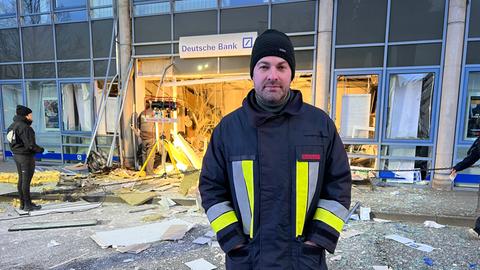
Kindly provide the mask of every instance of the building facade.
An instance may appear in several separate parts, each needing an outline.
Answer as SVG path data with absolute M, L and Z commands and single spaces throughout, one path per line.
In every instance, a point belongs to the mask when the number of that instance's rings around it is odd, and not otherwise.
M 288 34 L 294 45 L 298 69 L 292 87 L 301 90 L 306 101 L 327 111 L 335 121 L 350 158 L 351 166 L 360 174 L 370 169 L 395 170 L 425 169 L 418 172 L 398 172 L 397 176 L 412 180 L 435 179 L 439 186 L 450 186 L 445 170 L 435 174 L 429 168 L 445 168 L 462 159 L 480 130 L 480 0 L 318 0 L 181 0 L 0 0 L 0 121 L 4 159 L 11 156 L 4 135 L 14 113 L 16 104 L 28 105 L 34 112 L 34 126 L 40 144 L 50 152 L 38 158 L 52 162 L 84 160 L 99 115 L 102 93 L 108 86 L 112 86 L 105 109 L 105 117 L 98 125 L 97 146 L 108 148 L 113 136 L 116 112 L 113 108 L 121 89 L 128 91 L 123 115 L 120 151 L 125 160 L 134 159 L 136 140 L 129 127 L 149 99 L 164 104 L 175 103 L 175 108 L 161 108 L 162 117 L 174 120 L 162 124 L 160 133 L 181 135 L 201 152 L 204 148 L 212 129 L 221 117 L 238 107 L 245 95 L 253 86 L 249 76 L 249 55 L 219 55 L 206 51 L 194 56 L 184 56 L 182 46 L 184 37 L 193 37 L 199 44 L 210 40 L 248 33 L 259 34 L 272 27 Z M 470 168 L 456 178 L 456 185 L 478 185 L 479 168 Z M 128 87 L 116 87 L 127 76 L 130 61 L 133 67 L 133 75 Z

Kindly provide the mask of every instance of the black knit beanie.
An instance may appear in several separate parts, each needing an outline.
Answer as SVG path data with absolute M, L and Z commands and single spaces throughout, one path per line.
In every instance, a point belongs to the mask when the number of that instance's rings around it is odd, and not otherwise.
M 32 110 L 29 108 L 21 105 L 17 105 L 16 110 L 16 114 L 20 116 L 26 116 L 31 113 L 32 113 Z
M 292 71 L 291 78 L 293 80 L 295 73 L 295 58 L 293 46 L 289 38 L 283 33 L 279 31 L 273 29 L 269 29 L 264 32 L 259 36 L 256 39 L 252 50 L 250 66 L 250 75 L 253 79 L 253 71 L 256 64 L 261 58 L 268 56 L 276 56 L 282 58 L 287 61 Z

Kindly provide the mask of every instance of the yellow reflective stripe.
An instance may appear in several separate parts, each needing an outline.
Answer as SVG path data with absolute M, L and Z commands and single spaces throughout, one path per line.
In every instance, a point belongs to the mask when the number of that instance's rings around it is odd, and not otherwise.
M 329 211 L 322 208 L 317 208 L 316 213 L 315 211 L 314 219 L 321 221 L 333 228 L 340 233 L 343 227 L 344 223 L 344 221 Z
M 308 162 L 303 162 L 297 161 L 296 164 L 296 236 L 302 235 L 304 226 L 307 208 L 308 194 L 308 177 L 309 173 L 308 166 Z
M 243 160 L 242 163 L 242 169 L 244 177 L 248 195 L 250 207 L 251 214 L 250 229 L 250 238 L 253 238 L 253 227 L 254 221 L 253 223 L 254 215 L 254 192 L 253 171 L 253 160 Z
M 236 222 L 238 222 L 238 220 L 234 211 L 229 211 L 221 215 L 217 218 L 211 222 L 211 226 L 214 232 L 217 233 L 221 230 L 233 223 Z

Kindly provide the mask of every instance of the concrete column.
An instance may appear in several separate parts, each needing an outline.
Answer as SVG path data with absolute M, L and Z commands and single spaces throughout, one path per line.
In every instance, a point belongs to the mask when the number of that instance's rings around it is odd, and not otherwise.
M 120 62 L 120 78 L 122 82 L 126 76 L 129 76 L 128 71 L 128 67 L 131 56 L 131 19 L 129 13 L 129 0 L 118 0 L 117 3 L 119 28 L 119 45 L 117 58 Z M 131 82 L 126 92 L 125 101 L 121 124 L 122 142 L 123 153 L 120 154 L 123 155 L 124 166 L 128 168 L 134 168 L 134 159 L 133 134 L 130 126 L 132 123 L 132 117 L 134 109 L 134 94 L 133 85 Z
M 442 82 L 442 89 L 439 124 L 435 161 L 435 168 L 442 168 L 452 166 L 453 152 L 455 141 L 455 132 L 458 98 L 460 90 L 460 82 L 462 58 L 466 13 L 466 0 L 449 0 L 449 7 L 446 43 L 445 61 Z M 453 187 L 447 171 L 439 173 L 435 173 L 433 177 L 432 185 L 434 189 L 449 190 Z
M 315 106 L 327 111 L 329 101 L 331 69 L 331 56 L 332 40 L 333 18 L 333 0 L 320 0 L 319 3 L 318 26 L 317 39 L 316 72 L 315 77 Z

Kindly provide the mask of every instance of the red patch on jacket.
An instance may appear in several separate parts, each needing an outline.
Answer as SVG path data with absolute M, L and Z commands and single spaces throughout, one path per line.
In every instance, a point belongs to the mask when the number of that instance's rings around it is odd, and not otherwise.
M 320 154 L 302 154 L 301 156 L 302 160 L 320 160 Z

